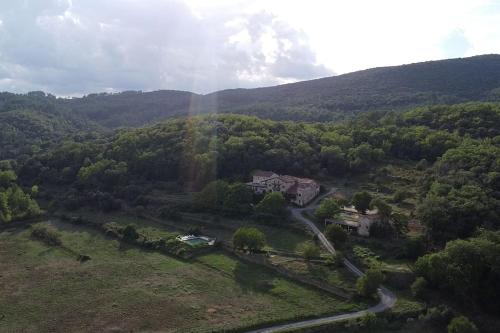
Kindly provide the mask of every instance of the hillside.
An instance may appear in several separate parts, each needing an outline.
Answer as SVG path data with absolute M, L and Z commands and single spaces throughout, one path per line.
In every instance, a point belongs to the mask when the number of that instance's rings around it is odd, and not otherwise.
M 62 108 L 55 97 L 41 92 L 33 92 L 26 95 L 19 95 L 8 93 L 0 93 L 0 160 L 16 158 L 29 155 L 48 148 L 64 139 L 74 139 L 81 133 L 82 137 L 89 139 L 94 137 L 93 132 L 103 132 L 103 128 L 86 118 Z
M 32 123 L 45 127 L 49 130 L 53 127 L 58 130 L 64 122 L 63 132 L 97 124 L 106 128 L 137 127 L 174 117 L 208 113 L 238 113 L 276 120 L 331 121 L 350 119 L 356 114 L 368 111 L 387 110 L 404 110 L 415 106 L 458 103 L 470 101 L 500 101 L 500 55 L 485 55 L 468 58 L 434 61 L 398 66 L 377 68 L 331 77 L 276 86 L 251 89 L 230 89 L 202 95 L 184 91 L 163 90 L 150 92 L 130 91 L 113 94 L 91 94 L 81 98 L 63 99 L 37 92 L 21 95 L 3 93 L 0 103 L 0 113 L 10 112 L 11 118 L 4 113 L 2 123 L 13 133 L 12 127 L 19 127 L 19 111 L 36 113 L 36 117 L 29 117 Z M 22 129 L 17 128 L 16 133 L 24 135 Z M 45 125 L 56 122 L 59 126 Z M 50 114 L 50 120 L 44 119 Z
M 68 100 L 57 100 L 62 104 L 108 127 L 130 126 L 134 127 L 171 117 L 191 114 L 225 112 L 247 114 L 277 120 L 329 121 L 350 118 L 354 114 L 365 111 L 403 109 L 419 105 L 450 104 L 471 101 L 485 100 L 490 101 L 500 100 L 500 55 L 484 55 L 469 58 L 434 61 L 398 66 L 377 68 L 331 77 L 276 86 L 251 89 L 230 89 L 202 95 L 181 91 L 128 92 L 117 94 L 93 94 L 85 97 Z
M 148 123 L 154 122 L 162 119 L 189 114 L 190 110 L 194 107 L 193 103 L 197 103 L 201 96 L 189 92 L 168 90 L 157 91 L 144 93 L 135 91 L 128 91 L 117 94 L 91 94 L 82 98 L 64 99 L 58 99 L 58 104 L 70 109 L 75 113 L 86 117 L 89 119 L 109 128 L 122 127 L 138 127 Z
M 217 99 L 219 109 L 223 111 L 234 111 L 277 119 L 332 120 L 353 113 L 371 110 L 402 109 L 417 105 L 440 104 L 450 104 L 474 100 L 498 100 L 500 96 L 500 55 L 486 55 L 475 57 L 418 63 L 407 65 L 377 68 L 331 77 L 266 88 L 225 90 L 208 96 Z M 265 106 L 273 107 L 284 111 L 274 115 Z

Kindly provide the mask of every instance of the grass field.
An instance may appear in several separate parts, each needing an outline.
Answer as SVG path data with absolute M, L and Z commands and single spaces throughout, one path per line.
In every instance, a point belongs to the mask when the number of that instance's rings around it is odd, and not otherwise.
M 158 253 L 145 251 L 125 245 L 86 228 L 69 225 L 63 228 L 56 222 L 64 246 L 76 253 L 89 255 L 92 259 L 82 264 L 77 261 L 74 254 L 57 247 L 51 247 L 30 238 L 30 229 L 0 232 L 0 332 L 107 332 L 128 331 L 206 332 L 243 327 L 260 323 L 287 320 L 300 317 L 340 312 L 357 307 L 281 277 L 262 267 L 245 263 L 221 253 L 213 253 L 201 256 L 198 262 L 183 262 Z
M 325 282 L 348 292 L 355 293 L 356 291 L 356 278 L 346 267 L 329 267 L 319 264 L 305 261 L 293 260 L 279 260 L 282 258 L 278 258 L 277 261 L 281 261 L 279 265 L 293 272 L 310 276 L 322 282 Z
M 137 226 L 140 232 L 154 237 L 156 232 L 160 238 L 161 232 L 177 232 L 181 233 L 191 226 L 201 226 L 201 231 L 208 236 L 215 237 L 219 240 L 231 242 L 233 233 L 240 227 L 245 226 L 256 227 L 266 235 L 267 249 L 279 250 L 289 252 L 296 252 L 298 246 L 302 243 L 313 238 L 303 230 L 284 227 L 270 226 L 256 223 L 249 221 L 219 217 L 213 222 L 213 216 L 208 217 L 202 214 L 186 214 L 187 217 L 181 220 L 175 221 L 162 220 L 161 224 L 144 218 L 138 217 L 122 212 L 105 213 L 86 210 L 88 211 L 81 210 L 74 213 L 74 215 L 80 215 L 91 220 L 105 223 L 110 222 L 114 222 L 121 225 L 133 224 Z M 203 223 L 198 222 L 203 220 Z

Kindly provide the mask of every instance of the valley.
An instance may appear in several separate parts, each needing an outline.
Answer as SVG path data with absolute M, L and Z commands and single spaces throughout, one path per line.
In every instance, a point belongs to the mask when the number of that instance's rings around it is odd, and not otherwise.
M 126 332 L 130 331 L 201 332 L 271 332 L 289 329 L 300 332 L 442 332 L 455 320 L 487 333 L 498 331 L 498 252 L 500 220 L 500 105 L 496 99 L 498 56 L 483 56 L 368 70 L 335 77 L 267 88 L 224 91 L 201 96 L 186 92 L 128 92 L 63 99 L 40 92 L 0 95 L 0 332 Z M 455 85 L 443 86 L 443 75 L 448 74 Z M 212 109 L 210 99 L 217 98 L 218 108 Z M 210 240 L 189 243 L 182 239 Z

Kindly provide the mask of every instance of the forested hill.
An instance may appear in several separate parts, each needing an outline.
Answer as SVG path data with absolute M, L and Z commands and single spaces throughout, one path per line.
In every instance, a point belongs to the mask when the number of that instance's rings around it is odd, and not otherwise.
M 377 68 L 331 77 L 276 86 L 252 89 L 235 89 L 225 90 L 206 95 L 201 95 L 183 91 L 166 90 L 150 92 L 129 91 L 115 94 L 91 94 L 82 98 L 64 99 L 47 95 L 43 104 L 40 93 L 17 95 L 24 103 L 8 110 L 37 110 L 47 104 L 60 110 L 71 111 L 74 116 L 94 122 L 108 128 L 127 127 L 136 127 L 174 117 L 204 113 L 239 113 L 277 120 L 332 121 L 349 118 L 358 113 L 377 110 L 403 110 L 415 106 L 439 104 L 451 104 L 469 101 L 500 101 L 500 55 L 484 55 L 467 58 L 434 61 L 398 66 Z M 31 98 L 35 103 L 28 103 Z
M 163 90 L 143 93 L 136 91 L 128 91 L 116 94 L 108 94 L 104 93 L 88 95 L 82 98 L 64 99 L 59 99 L 58 103 L 78 114 L 109 128 L 124 127 L 139 127 L 146 124 L 173 117 L 186 115 L 199 112 L 200 109 L 198 105 L 202 96 L 190 92 L 169 90 Z
M 168 182 L 181 189 L 200 189 L 215 179 L 224 179 L 245 181 L 253 170 L 260 169 L 313 178 L 366 175 L 385 178 L 392 162 L 403 161 L 417 170 L 427 170 L 418 184 L 413 185 L 418 190 L 422 202 L 421 209 L 417 209 L 419 219 L 426 225 L 430 237 L 437 243 L 442 244 L 455 238 L 471 236 L 477 226 L 498 230 L 500 226 L 500 111 L 500 104 L 467 103 L 452 106 L 419 108 L 408 112 L 366 113 L 345 124 L 291 122 L 266 120 L 244 115 L 210 115 L 173 119 L 151 126 L 135 129 L 124 129 L 104 138 L 73 142 L 69 140 L 57 147 L 19 164 L 17 171 L 22 184 L 38 184 L 42 189 L 56 186 L 64 190 L 60 201 L 69 207 L 80 207 L 85 204 L 110 209 L 117 206 L 116 199 L 136 200 L 150 184 Z
M 228 110 L 276 119 L 307 120 L 325 121 L 344 117 L 353 113 L 374 110 L 403 109 L 412 106 L 430 104 L 447 104 L 475 100 L 500 100 L 500 55 L 486 55 L 468 58 L 426 62 L 399 66 L 375 68 L 332 77 L 272 87 L 246 90 L 242 89 L 228 90 L 215 93 L 217 97 L 219 110 Z M 273 114 L 273 109 L 282 111 Z
M 171 117 L 190 114 L 227 112 L 247 114 L 277 120 L 328 121 L 349 118 L 354 114 L 366 111 L 404 109 L 414 106 L 434 104 L 450 104 L 468 101 L 500 101 L 500 55 L 485 55 L 475 57 L 426 62 L 399 66 L 377 68 L 326 78 L 270 87 L 251 89 L 237 89 L 225 90 L 206 95 L 199 95 L 182 91 L 126 92 L 119 94 L 94 94 L 80 99 L 60 100 L 75 111 L 109 127 L 128 126 L 134 127 Z
M 89 139 L 94 137 L 94 132 L 103 132 L 105 129 L 85 117 L 62 107 L 56 97 L 42 92 L 32 92 L 25 95 L 20 95 L 9 93 L 0 93 L 0 160 L 13 158 L 20 159 L 26 158 L 39 151 L 48 148 L 64 139 L 75 139 L 79 136 L 83 139 Z

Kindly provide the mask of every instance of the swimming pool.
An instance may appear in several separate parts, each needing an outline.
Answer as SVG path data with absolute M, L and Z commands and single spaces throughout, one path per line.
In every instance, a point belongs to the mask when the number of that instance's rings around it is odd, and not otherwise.
M 194 239 L 190 239 L 183 241 L 186 243 L 193 246 L 203 244 L 208 244 L 208 241 L 204 239 L 200 238 L 192 238 Z
M 178 236 L 177 239 L 192 246 L 203 245 L 214 245 L 215 239 L 210 238 L 205 236 L 200 236 L 189 235 L 185 236 Z

